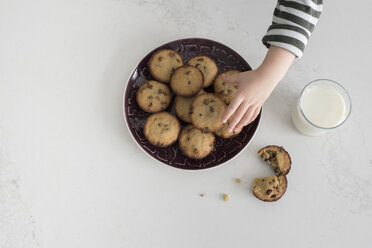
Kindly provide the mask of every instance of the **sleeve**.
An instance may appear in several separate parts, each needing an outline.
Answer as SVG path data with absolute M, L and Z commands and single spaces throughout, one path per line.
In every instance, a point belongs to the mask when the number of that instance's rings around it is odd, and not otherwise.
M 270 45 L 281 47 L 291 52 L 299 58 L 302 57 L 305 48 L 308 42 L 310 36 L 320 16 L 323 9 L 323 0 L 293 0 L 289 1 L 283 0 L 279 0 L 274 11 L 272 23 L 262 41 L 266 47 L 270 47 Z

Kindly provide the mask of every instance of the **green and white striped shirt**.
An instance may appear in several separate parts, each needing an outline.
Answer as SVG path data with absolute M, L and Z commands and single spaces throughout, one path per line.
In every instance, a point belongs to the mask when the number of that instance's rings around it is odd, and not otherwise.
M 281 47 L 293 53 L 299 58 L 303 55 L 303 52 L 308 42 L 310 36 L 321 14 L 323 7 L 323 0 L 279 0 L 274 11 L 272 23 L 262 41 L 268 48 L 271 45 Z

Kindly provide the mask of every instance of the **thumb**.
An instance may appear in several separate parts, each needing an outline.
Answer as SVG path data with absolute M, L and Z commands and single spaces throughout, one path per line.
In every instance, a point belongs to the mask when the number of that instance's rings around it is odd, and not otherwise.
M 230 75 L 224 74 L 222 74 L 221 77 L 224 82 L 231 83 L 238 83 L 240 73 L 236 74 L 232 74 Z

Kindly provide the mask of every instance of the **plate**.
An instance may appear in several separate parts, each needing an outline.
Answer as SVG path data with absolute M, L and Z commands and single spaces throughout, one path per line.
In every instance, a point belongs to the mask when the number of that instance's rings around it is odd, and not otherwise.
M 240 55 L 230 48 L 225 45 L 215 41 L 201 38 L 188 38 L 171 41 L 156 48 L 144 57 L 133 71 L 127 83 L 123 99 L 123 107 L 124 117 L 130 132 L 134 140 L 146 154 L 158 161 L 169 166 L 181 169 L 194 170 L 206 169 L 218 166 L 223 164 L 235 157 L 250 143 L 258 127 L 261 116 L 262 109 L 257 118 L 250 124 L 244 127 L 241 133 L 236 137 L 229 139 L 223 139 L 216 136 L 215 148 L 209 156 L 198 160 L 189 158 L 183 155 L 178 146 L 178 142 L 168 147 L 157 147 L 149 143 L 146 139 L 143 133 L 143 128 L 145 120 L 150 114 L 140 109 L 136 102 L 136 90 L 145 82 L 152 79 L 148 66 L 148 62 L 153 53 L 160 49 L 172 49 L 178 52 L 186 63 L 191 58 L 198 55 L 207 55 L 216 61 L 220 73 L 225 71 L 234 69 L 242 71 L 252 70 L 250 66 Z M 164 110 L 174 114 L 173 101 L 169 108 Z M 213 92 L 213 85 L 205 89 L 208 92 Z M 180 120 L 182 126 L 188 125 Z

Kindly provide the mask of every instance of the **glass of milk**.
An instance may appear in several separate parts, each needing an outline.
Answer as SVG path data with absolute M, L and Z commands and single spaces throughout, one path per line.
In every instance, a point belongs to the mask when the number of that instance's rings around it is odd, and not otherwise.
M 331 80 L 325 79 L 319 79 L 309 83 L 302 91 L 292 115 L 293 123 L 300 132 L 306 135 L 312 136 L 316 136 L 324 134 L 329 131 L 338 127 L 344 123 L 350 114 L 351 110 L 351 100 L 346 90 L 339 84 Z

